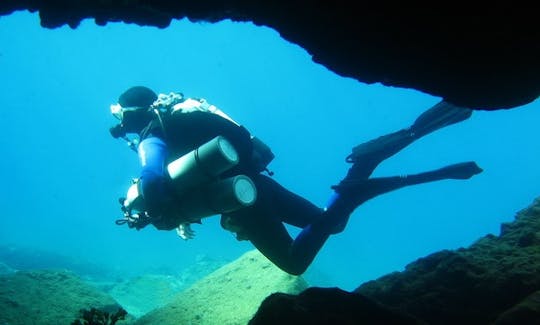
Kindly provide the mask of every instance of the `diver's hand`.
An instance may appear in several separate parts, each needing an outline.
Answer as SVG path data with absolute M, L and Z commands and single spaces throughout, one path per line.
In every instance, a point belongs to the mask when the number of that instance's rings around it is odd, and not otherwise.
M 193 239 L 195 236 L 195 232 L 191 227 L 190 223 L 181 223 L 176 229 L 178 236 L 185 240 Z
M 151 222 L 156 229 L 161 230 L 168 231 L 172 230 L 176 228 L 178 224 L 174 217 L 168 216 L 158 215 L 160 216 L 153 216 Z

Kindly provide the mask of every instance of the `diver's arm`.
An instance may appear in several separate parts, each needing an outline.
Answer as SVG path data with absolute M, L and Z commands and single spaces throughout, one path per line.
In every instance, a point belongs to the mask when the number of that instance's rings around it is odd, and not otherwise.
M 168 154 L 168 148 L 164 141 L 157 137 L 148 137 L 141 142 L 138 147 L 138 154 L 142 168 L 140 178 L 141 190 L 149 215 L 153 219 L 152 223 L 160 230 L 169 230 L 173 229 L 178 225 L 168 224 L 167 219 L 167 214 L 170 213 L 173 206 L 173 199 L 167 174 L 165 164 L 166 158 Z

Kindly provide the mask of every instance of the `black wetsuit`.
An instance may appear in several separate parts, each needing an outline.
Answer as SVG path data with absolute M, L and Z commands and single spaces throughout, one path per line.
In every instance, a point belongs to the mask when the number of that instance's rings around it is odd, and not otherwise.
M 276 265 L 288 273 L 295 274 L 302 274 L 311 263 L 320 249 L 331 234 L 341 231 L 349 216 L 357 206 L 374 197 L 406 186 L 449 178 L 466 179 L 481 171 L 475 163 L 466 163 L 449 166 L 438 170 L 412 175 L 396 177 L 369 178 L 374 168 L 383 160 L 396 153 L 419 137 L 448 124 L 440 123 L 418 134 L 409 128 L 379 138 L 360 146 L 361 159 L 357 159 L 342 182 L 334 188 L 338 194 L 326 211 L 300 196 L 288 190 L 279 184 L 272 178 L 258 172 L 251 162 L 253 148 L 249 132 L 245 129 L 218 115 L 205 112 L 172 114 L 161 119 L 155 118 L 140 134 L 142 139 L 159 138 L 167 145 L 169 154 L 165 162 L 169 162 L 196 148 L 219 135 L 223 136 L 230 141 L 239 153 L 240 161 L 236 167 L 228 172 L 226 176 L 245 174 L 253 180 L 257 189 L 257 200 L 253 205 L 222 216 L 222 225 L 229 230 L 234 229 L 240 239 L 248 239 L 264 255 Z M 294 240 L 287 231 L 285 224 L 302 228 L 301 232 Z M 178 225 L 178 221 L 169 224 L 161 225 L 158 229 L 173 229 Z M 152 171 L 151 176 L 164 171 L 156 172 Z M 146 202 L 151 206 L 159 203 Z M 367 144 L 369 150 L 362 151 Z M 143 193 L 145 200 L 148 193 Z

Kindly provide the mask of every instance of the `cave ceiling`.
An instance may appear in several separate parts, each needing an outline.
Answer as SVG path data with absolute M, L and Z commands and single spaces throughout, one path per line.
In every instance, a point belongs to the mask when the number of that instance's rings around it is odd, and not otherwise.
M 103 26 L 109 22 L 123 22 L 167 28 L 172 20 L 186 18 L 194 22 L 216 22 L 228 19 L 268 27 L 277 31 L 283 39 L 303 47 L 311 56 L 313 61 L 344 77 L 352 78 L 366 84 L 379 83 L 389 86 L 413 89 L 471 108 L 489 110 L 514 108 L 534 101 L 540 94 L 540 26 L 536 9 L 531 5 L 521 5 L 515 2 L 487 3 L 482 7 L 449 2 L 417 5 L 413 2 L 388 2 L 320 1 L 242 0 L 232 1 L 200 0 L 196 1 L 138 0 L 86 0 L 24 1 L 2 0 L 0 4 L 0 16 L 21 10 L 39 13 L 41 24 L 44 28 L 54 28 L 66 25 L 76 29 L 82 20 L 93 19 L 97 25 Z

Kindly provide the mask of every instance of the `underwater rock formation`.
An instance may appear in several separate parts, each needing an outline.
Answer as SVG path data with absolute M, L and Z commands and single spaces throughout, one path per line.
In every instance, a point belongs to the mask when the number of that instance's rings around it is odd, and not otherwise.
M 495 325 L 524 324 L 540 324 L 540 197 L 527 208 L 517 213 L 514 221 L 502 224 L 499 236 L 487 235 L 466 248 L 440 251 L 412 262 L 401 272 L 395 272 L 362 284 L 353 293 L 336 288 L 309 288 L 303 278 L 289 275 L 280 270 L 254 249 L 235 261 L 220 268 L 173 297 L 165 306 L 156 309 L 135 320 L 131 317 L 121 324 L 283 324 L 359 324 L 363 323 L 417 325 L 434 324 L 491 324 Z M 20 271 L 0 275 L 0 324 L 67 324 L 74 319 L 80 309 L 97 308 L 109 313 L 117 312 L 121 308 L 115 300 L 108 295 L 85 283 L 71 272 L 61 271 Z
M 442 251 L 423 258 L 407 266 L 404 272 L 388 275 L 375 281 L 366 283 L 359 287 L 356 292 L 366 295 L 388 306 L 396 307 L 419 317 L 431 323 L 448 324 L 471 322 L 478 324 L 487 324 L 493 322 L 500 315 L 540 289 L 540 200 L 537 199 L 530 207 L 518 213 L 514 222 L 502 224 L 500 236 L 488 235 L 482 238 L 469 247 L 452 251 Z
M 81 309 L 88 309 L 95 308 L 107 312 L 114 313 L 121 308 L 113 298 L 85 283 L 74 273 L 66 271 L 43 270 L 41 271 L 20 271 L 12 274 L 0 275 L 0 324 L 20 325 L 27 324 L 53 325 L 62 324 L 69 324 L 77 318 Z
M 140 317 L 152 310 L 163 306 L 170 302 L 173 297 L 183 289 L 182 284 L 178 282 L 178 279 L 170 275 L 149 275 L 143 275 L 128 279 L 120 283 L 114 285 L 108 292 L 129 314 L 135 317 Z
M 370 299 L 375 303 L 428 324 L 540 324 L 540 197 L 528 208 L 518 212 L 513 222 L 502 224 L 499 236 L 488 235 L 480 239 L 469 247 L 455 250 L 446 250 L 435 253 L 407 265 L 403 272 L 395 272 L 361 285 L 352 293 L 346 309 L 350 321 L 358 321 L 363 318 L 361 313 L 371 306 L 365 299 Z M 325 317 L 320 306 L 304 304 L 302 313 L 288 307 L 292 304 L 301 304 L 303 300 L 324 300 L 324 293 L 312 290 L 303 292 L 300 296 L 283 300 L 284 307 L 274 303 L 273 308 L 261 308 L 258 313 L 267 313 L 271 315 L 284 315 L 281 319 L 274 318 L 276 323 L 287 324 L 289 319 L 295 319 L 300 323 L 307 318 L 302 318 L 302 314 L 322 313 L 319 317 Z M 284 314 L 279 312 L 287 308 L 294 313 Z M 409 324 L 407 320 L 400 320 L 393 324 Z M 268 316 L 262 315 L 255 315 L 254 320 Z M 363 303 L 353 303 L 358 300 L 363 297 Z M 264 324 L 253 321 L 252 324 Z M 373 307 L 377 312 L 381 309 Z
M 166 274 L 144 274 L 129 278 L 124 278 L 110 287 L 106 288 L 106 292 L 110 295 L 127 310 L 129 314 L 135 317 L 140 317 L 154 309 L 164 306 L 168 303 L 180 292 L 186 289 L 202 278 L 223 266 L 227 264 L 229 261 L 212 258 L 204 254 L 197 255 L 195 263 L 184 269 L 180 273 Z
M 380 83 L 390 86 L 415 89 L 439 97 L 458 105 L 487 110 L 516 107 L 534 101 L 540 94 L 540 28 L 534 3 L 517 5 L 511 2 L 491 2 L 483 6 L 472 6 L 466 3 L 422 3 L 374 1 L 360 3 L 343 1 L 321 3 L 303 0 L 276 1 L 272 0 L 261 1 L 237 0 L 162 1 L 108 0 L 99 1 L 83 0 L 59 0 L 55 1 L 35 0 L 5 0 L 0 2 L 0 15 L 6 15 L 16 10 L 39 11 L 42 26 L 52 28 L 67 24 L 75 29 L 83 19 L 93 18 L 98 25 L 119 21 L 166 28 L 173 19 L 187 18 L 193 21 L 216 22 L 227 19 L 273 28 L 286 40 L 302 47 L 311 55 L 313 60 L 341 76 L 350 77 L 365 83 Z
M 424 324 L 413 317 L 389 309 L 361 295 L 345 291 L 338 288 L 323 288 L 311 287 L 301 293 L 297 296 L 283 293 L 274 293 L 264 300 L 255 316 L 250 320 L 249 325 L 284 324 L 296 325 L 301 324 L 367 324 L 420 325 Z
M 246 324 L 256 311 L 260 303 L 269 295 L 274 292 L 281 292 L 291 294 L 296 294 L 307 288 L 307 283 L 300 277 L 289 275 L 276 267 L 257 251 L 254 250 L 246 253 L 236 260 L 205 277 L 173 298 L 172 302 L 145 315 L 137 320 L 134 324 L 138 325 L 147 324 L 158 324 L 162 325 L 177 324 Z

